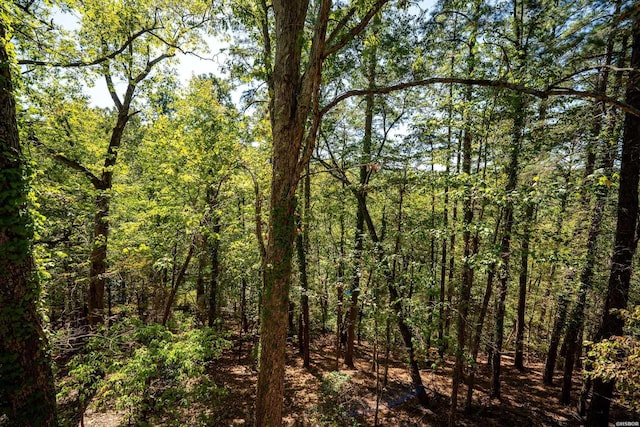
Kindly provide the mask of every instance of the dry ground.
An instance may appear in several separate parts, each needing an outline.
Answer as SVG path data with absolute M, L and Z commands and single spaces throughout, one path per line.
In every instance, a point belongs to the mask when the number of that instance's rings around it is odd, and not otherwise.
M 373 368 L 371 348 L 363 345 L 357 348 L 356 369 L 350 370 L 341 365 L 340 372 L 350 376 L 347 392 L 337 400 L 326 402 L 321 391 L 322 377 L 337 368 L 332 336 L 318 337 L 311 347 L 311 369 L 305 369 L 293 343 L 288 343 L 285 388 L 284 420 L 286 426 L 347 425 L 376 426 L 376 374 Z M 525 373 L 514 369 L 512 359 L 503 357 L 502 400 L 491 400 L 488 396 L 490 371 L 486 364 L 481 364 L 474 396 L 473 409 L 468 413 L 459 410 L 457 426 L 581 426 L 581 421 L 575 414 L 575 405 L 567 407 L 558 403 L 560 377 L 556 376 L 555 385 L 551 387 L 543 386 L 541 382 L 543 363 L 529 362 Z M 447 360 L 440 368 L 422 370 L 423 381 L 431 398 L 432 406 L 426 410 L 412 396 L 412 389 L 407 364 L 403 362 L 403 354 L 394 354 L 389 366 L 388 383 L 380 395 L 377 426 L 445 426 L 447 422 L 453 360 Z M 208 409 L 214 426 L 252 426 L 257 375 L 254 348 L 256 340 L 250 337 L 240 338 L 236 336 L 234 350 L 227 351 L 215 365 L 211 373 L 215 383 L 229 390 L 218 408 Z M 85 426 L 115 427 L 123 423 L 116 413 L 100 413 L 89 408 L 85 416 Z M 614 405 L 612 425 L 615 420 L 627 421 L 633 419 Z M 341 416 L 328 421 L 326 411 L 339 412 Z M 467 389 L 463 386 L 460 393 L 460 408 Z M 577 381 L 574 385 L 574 395 L 580 389 Z M 380 378 L 384 369 L 380 366 Z

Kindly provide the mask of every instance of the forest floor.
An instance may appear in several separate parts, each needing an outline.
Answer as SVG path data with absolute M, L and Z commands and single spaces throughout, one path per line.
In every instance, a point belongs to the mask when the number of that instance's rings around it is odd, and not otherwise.
M 342 378 L 342 387 L 327 388 L 326 375 L 336 370 L 334 335 L 318 336 L 311 346 L 311 369 L 305 369 L 293 343 L 288 342 L 285 387 L 284 426 L 347 426 L 352 425 L 375 426 L 447 426 L 453 359 L 445 360 L 442 366 L 422 370 L 422 378 L 431 400 L 430 408 L 423 408 L 413 396 L 408 366 L 401 353 L 392 354 L 388 369 L 388 383 L 381 391 L 376 420 L 376 373 L 372 365 L 373 356 L 371 346 L 361 345 L 356 348 L 356 369 L 347 369 L 340 363 L 340 375 L 332 378 Z M 556 376 L 554 385 L 548 387 L 541 383 L 543 363 L 530 361 L 525 371 L 521 372 L 513 368 L 513 359 L 503 355 L 502 399 L 489 399 L 490 369 L 481 359 L 477 377 L 472 411 L 459 410 L 456 425 L 463 426 L 581 426 L 581 420 L 576 416 L 575 404 L 568 406 L 561 405 L 557 398 L 560 393 L 560 373 Z M 228 391 L 215 408 L 206 408 L 215 426 L 252 426 L 257 376 L 254 347 L 256 343 L 255 337 L 235 335 L 233 339 L 234 347 L 217 360 L 210 373 L 216 385 Z M 116 427 L 123 422 L 116 414 L 89 409 L 84 416 L 84 426 Z M 612 412 L 613 420 L 629 421 L 630 417 L 614 405 Z M 464 385 L 460 391 L 459 409 L 463 407 L 467 389 Z M 378 378 L 381 382 L 385 366 L 380 365 Z M 574 400 L 581 384 L 574 382 Z

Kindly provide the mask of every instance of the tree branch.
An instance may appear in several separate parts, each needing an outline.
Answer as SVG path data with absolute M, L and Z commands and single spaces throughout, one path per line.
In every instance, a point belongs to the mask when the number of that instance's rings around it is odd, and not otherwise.
M 36 146 L 44 149 L 51 155 L 53 159 L 60 163 L 84 174 L 91 182 L 95 189 L 105 189 L 103 181 L 95 175 L 87 168 L 76 161 L 68 158 L 43 144 L 36 136 L 31 136 L 27 139 L 31 142 Z
M 335 98 L 319 111 L 322 117 L 342 101 L 355 96 L 360 96 L 372 94 L 386 94 L 416 87 L 421 87 L 436 84 L 457 84 L 507 89 L 517 92 L 531 95 L 543 99 L 554 96 L 570 96 L 582 98 L 599 100 L 615 106 L 628 113 L 640 117 L 640 110 L 623 102 L 600 93 L 589 91 L 583 91 L 570 88 L 547 88 L 543 90 L 537 89 L 506 81 L 499 80 L 477 79 L 435 77 L 426 79 L 400 83 L 382 88 L 350 90 Z
M 366 28 L 374 15 L 380 11 L 383 6 L 389 2 L 389 0 L 378 0 L 371 8 L 358 24 L 334 44 L 325 49 L 324 54 L 325 58 L 343 48 L 348 42 L 352 40 Z M 329 39 L 335 38 L 336 29 L 332 33 Z
M 100 57 L 90 60 L 82 60 L 66 62 L 57 62 L 25 59 L 17 61 L 19 65 L 26 65 L 47 66 L 67 68 L 80 67 L 98 65 L 114 58 L 121 53 L 138 38 L 143 35 L 159 28 L 160 27 L 152 27 L 143 29 L 133 34 L 117 49 Z
M 103 74 L 105 78 L 107 87 L 110 95 L 118 111 L 122 110 L 122 103 L 118 96 L 117 92 L 116 92 L 115 88 L 108 65 L 105 65 L 105 69 Z

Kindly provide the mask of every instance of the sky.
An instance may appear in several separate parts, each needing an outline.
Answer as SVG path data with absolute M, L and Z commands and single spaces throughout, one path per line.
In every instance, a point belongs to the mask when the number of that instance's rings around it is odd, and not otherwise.
M 175 67 L 180 82 L 184 85 L 195 75 L 208 74 L 213 74 L 219 76 L 223 76 L 222 67 L 226 58 L 224 50 L 228 45 L 213 37 L 209 36 L 204 38 L 204 42 L 208 46 L 203 46 L 202 50 L 210 52 L 198 57 L 197 55 L 177 53 Z M 113 102 L 110 96 L 104 79 L 97 79 L 91 87 L 85 86 L 84 91 L 91 99 L 91 105 L 103 108 L 113 107 Z M 72 14 L 59 10 L 53 14 L 52 19 L 60 25 L 69 30 L 79 29 L 79 22 L 77 17 Z M 240 93 L 232 94 L 233 101 L 239 101 Z M 120 88 L 116 82 L 116 89 Z M 121 90 L 125 89 L 120 87 Z
M 223 77 L 222 69 L 227 56 L 224 50 L 228 45 L 213 37 L 209 36 L 203 41 L 208 45 L 207 54 L 202 55 L 208 59 L 198 57 L 195 55 L 179 53 L 176 58 L 177 59 L 175 67 L 179 79 L 184 86 L 195 75 L 208 74 L 212 74 Z M 85 87 L 85 91 L 91 99 L 91 104 L 98 107 L 113 107 L 113 103 L 106 86 L 104 79 L 97 79 L 92 87 Z M 59 11 L 53 14 L 53 20 L 69 30 L 77 29 L 79 26 L 78 18 L 72 14 Z M 240 99 L 243 89 L 239 88 L 232 92 L 232 98 L 236 105 L 240 105 Z M 418 2 L 421 9 L 431 8 L 435 0 L 422 0 Z

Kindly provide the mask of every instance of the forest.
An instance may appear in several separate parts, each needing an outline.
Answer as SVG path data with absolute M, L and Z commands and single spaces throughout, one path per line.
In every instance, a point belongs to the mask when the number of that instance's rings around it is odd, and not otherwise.
M 10 0 L 0 3 L 0 427 L 79 426 L 579 426 L 640 425 L 640 281 L 633 270 L 638 261 L 640 148 L 640 4 L 627 0 Z M 206 65 L 183 69 L 188 57 Z

